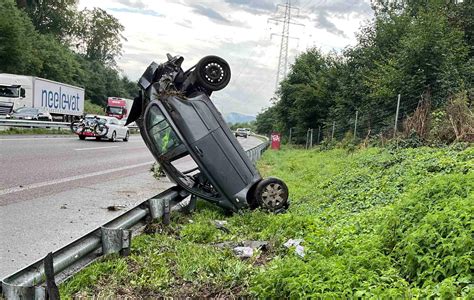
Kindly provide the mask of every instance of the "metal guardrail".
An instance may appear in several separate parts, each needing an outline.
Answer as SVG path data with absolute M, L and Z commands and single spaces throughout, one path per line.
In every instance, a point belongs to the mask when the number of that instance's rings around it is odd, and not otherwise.
M 69 129 L 71 124 L 70 122 L 66 122 L 44 121 L 28 120 L 6 119 L 0 119 L 0 126 L 10 127 L 31 128 L 52 128 L 65 129 Z M 128 125 L 127 127 L 131 129 L 138 129 L 138 126 L 134 125 Z
M 45 274 L 45 270 L 52 269 L 54 274 L 52 280 L 62 282 L 84 267 L 103 255 L 113 253 L 126 253 L 130 251 L 132 232 L 149 222 L 161 218 L 165 221 L 169 219 L 170 211 L 179 210 L 186 207 L 183 201 L 189 194 L 173 187 L 141 203 L 137 206 L 111 221 L 49 255 L 44 259 L 39 260 L 25 268 L 5 278 L 1 282 L 0 293 L 7 299 L 47 299 L 48 286 L 47 281 L 51 279 Z M 262 139 L 262 143 L 253 148 L 246 150 L 248 156 L 254 164 L 269 145 L 268 137 L 253 135 Z
M 67 128 L 71 127 L 69 122 L 64 122 L 42 121 L 27 120 L 5 119 L 0 119 L 0 126 L 14 127 L 33 128 Z

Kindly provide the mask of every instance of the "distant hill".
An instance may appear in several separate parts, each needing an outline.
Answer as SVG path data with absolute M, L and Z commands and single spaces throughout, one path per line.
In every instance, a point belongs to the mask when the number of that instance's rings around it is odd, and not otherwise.
M 235 124 L 236 123 L 242 123 L 251 122 L 256 120 L 256 117 L 254 116 L 242 114 L 234 112 L 233 112 L 226 114 L 224 117 L 227 123 Z

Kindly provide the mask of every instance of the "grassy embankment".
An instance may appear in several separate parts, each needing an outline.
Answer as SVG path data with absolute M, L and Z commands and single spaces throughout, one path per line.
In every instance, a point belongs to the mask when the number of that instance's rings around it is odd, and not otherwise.
M 474 201 L 474 147 L 464 148 L 458 145 L 447 148 L 426 148 L 391 150 L 375 148 L 348 153 L 344 150 L 314 151 L 297 150 L 267 151 L 259 163 L 259 168 L 265 176 L 276 176 L 285 180 L 290 188 L 292 203 L 287 214 L 274 215 L 259 211 L 225 217 L 218 209 L 201 202 L 196 213 L 190 216 L 174 215 L 170 227 L 150 226 L 146 233 L 134 239 L 131 256 L 125 258 L 113 256 L 94 263 L 61 286 L 62 297 L 97 295 L 102 298 L 108 296 L 146 297 L 167 296 L 250 296 L 278 298 L 322 297 L 327 298 L 368 297 L 394 298 L 429 297 L 474 297 L 473 257 L 474 253 L 473 231 Z M 230 250 L 217 248 L 213 244 L 225 241 L 240 241 L 245 240 L 269 240 L 272 246 L 271 250 L 257 252 L 250 260 L 237 259 Z M 281 245 L 291 238 L 304 238 L 305 255 L 303 259 Z M 216 229 L 212 220 L 228 220 L 229 233 Z

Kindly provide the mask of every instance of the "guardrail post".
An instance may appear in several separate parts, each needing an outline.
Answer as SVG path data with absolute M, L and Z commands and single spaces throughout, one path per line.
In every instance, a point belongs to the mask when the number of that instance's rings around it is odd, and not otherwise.
M 156 220 L 162 217 L 163 217 L 163 223 L 168 226 L 170 219 L 170 199 L 166 198 L 152 198 L 148 200 L 149 207 L 151 218 L 154 220 Z
M 101 227 L 102 247 L 102 251 L 104 255 L 115 253 L 119 253 L 122 255 L 126 256 L 130 254 L 131 240 L 132 230 L 126 230 L 119 228 L 111 228 Z

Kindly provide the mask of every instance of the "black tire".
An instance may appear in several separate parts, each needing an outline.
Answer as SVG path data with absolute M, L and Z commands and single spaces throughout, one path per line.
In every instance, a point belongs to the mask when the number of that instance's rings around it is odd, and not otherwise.
M 273 211 L 283 208 L 288 206 L 288 198 L 289 194 L 287 185 L 281 180 L 273 177 L 269 177 L 260 181 L 257 185 L 255 189 L 255 198 L 260 207 Z
M 123 139 L 124 142 L 128 142 L 129 138 L 129 133 L 127 130 L 125 137 Z
M 86 137 L 83 135 L 79 135 L 79 139 L 81 140 L 85 140 Z
M 109 141 L 114 142 L 116 141 L 116 134 L 115 130 L 112 134 L 111 139 L 110 137 Z
M 78 121 L 72 121 L 70 125 L 70 128 L 73 133 L 75 133 L 77 130 L 79 126 L 80 122 Z
M 229 64 L 223 59 L 217 56 L 206 56 L 200 60 L 196 66 L 195 72 L 196 76 L 197 84 L 203 87 L 208 90 L 213 91 L 217 91 L 222 89 L 226 87 L 229 82 L 231 78 L 231 72 Z

